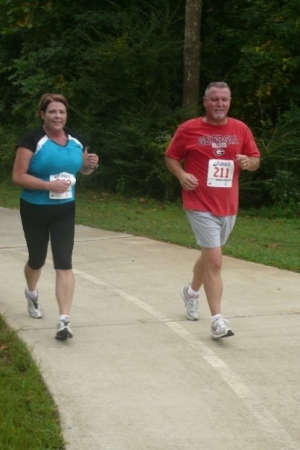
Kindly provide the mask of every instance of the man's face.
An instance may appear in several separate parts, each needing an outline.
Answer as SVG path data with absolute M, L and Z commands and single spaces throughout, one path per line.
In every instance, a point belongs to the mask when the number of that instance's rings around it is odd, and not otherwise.
M 231 102 L 230 92 L 228 88 L 220 88 L 212 87 L 208 92 L 206 96 L 203 100 L 205 109 L 206 109 L 206 113 L 207 121 L 213 123 L 217 124 L 221 124 L 225 123 L 228 111 L 230 107 L 230 100 Z

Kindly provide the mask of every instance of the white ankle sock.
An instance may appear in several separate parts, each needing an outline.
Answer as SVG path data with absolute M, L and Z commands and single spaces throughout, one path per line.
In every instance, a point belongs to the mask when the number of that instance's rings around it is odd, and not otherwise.
M 187 289 L 187 294 L 191 297 L 198 297 L 198 292 L 193 290 L 190 285 L 189 285 Z
M 69 315 L 68 315 L 63 314 L 59 316 L 59 320 L 61 320 L 67 322 L 69 321 Z
M 212 321 L 215 321 L 221 317 L 222 317 L 222 314 L 220 313 L 218 314 L 217 314 L 213 316 L 212 316 L 211 320 L 212 318 Z
M 27 291 L 31 298 L 32 297 L 34 299 L 36 299 L 38 297 L 38 293 L 36 289 L 32 291 L 28 289 L 27 290 Z

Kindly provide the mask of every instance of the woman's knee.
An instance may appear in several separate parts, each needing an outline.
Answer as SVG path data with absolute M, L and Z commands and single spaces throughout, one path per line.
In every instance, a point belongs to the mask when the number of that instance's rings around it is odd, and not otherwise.
M 29 259 L 27 263 L 28 267 L 33 270 L 41 270 L 45 263 L 45 259 Z

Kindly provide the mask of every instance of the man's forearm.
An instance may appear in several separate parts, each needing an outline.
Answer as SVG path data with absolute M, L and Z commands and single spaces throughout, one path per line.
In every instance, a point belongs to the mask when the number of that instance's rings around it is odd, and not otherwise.
M 180 176 L 184 171 L 182 164 L 179 160 L 176 160 L 172 158 L 166 156 L 165 159 L 165 160 L 167 167 L 171 173 L 173 173 L 179 180 Z
M 258 157 L 249 157 L 249 163 L 250 163 L 248 168 L 246 169 L 249 171 L 254 171 L 258 169 L 260 165 L 260 158 Z

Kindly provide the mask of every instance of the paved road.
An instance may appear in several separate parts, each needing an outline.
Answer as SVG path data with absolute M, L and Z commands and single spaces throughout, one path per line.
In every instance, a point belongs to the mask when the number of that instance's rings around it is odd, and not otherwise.
M 38 320 L 28 317 L 24 293 L 23 267 L 26 260 L 26 248 L 17 211 L 0 208 L 0 261 L 1 271 L 0 312 L 11 326 L 17 329 L 37 362 L 58 407 L 68 450 L 300 450 L 300 315 L 300 274 L 224 257 L 224 311 L 236 333 L 234 337 L 217 341 L 211 340 L 209 330 L 210 322 L 208 308 L 204 298 L 200 307 L 201 319 L 197 322 L 186 321 L 178 289 L 190 279 L 192 266 L 197 256 L 198 251 L 130 235 L 77 226 L 74 259 L 76 287 L 72 316 L 73 340 L 59 342 L 54 339 L 58 308 L 54 297 L 54 275 L 50 251 L 39 287 L 41 301 L 45 311 L 45 318 Z

